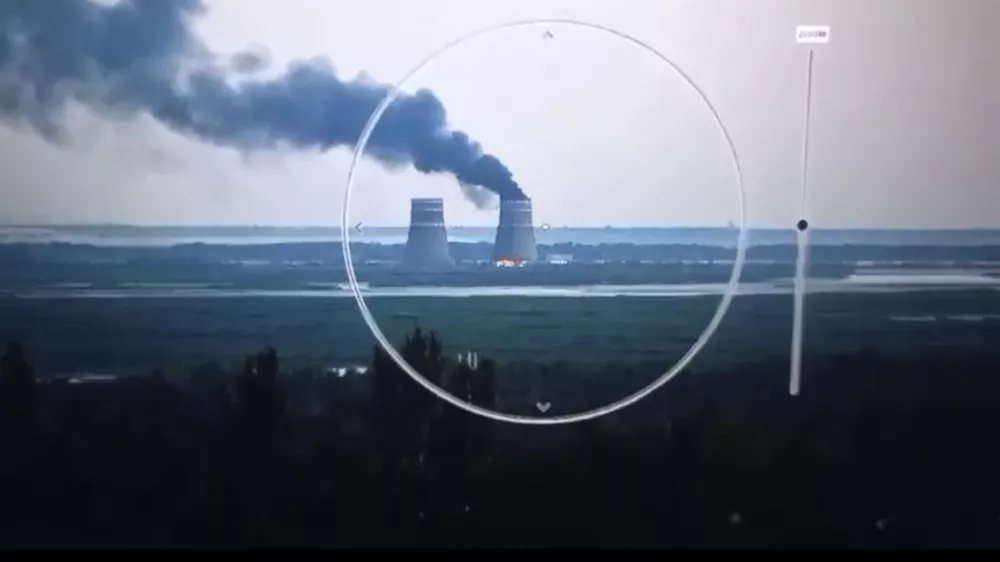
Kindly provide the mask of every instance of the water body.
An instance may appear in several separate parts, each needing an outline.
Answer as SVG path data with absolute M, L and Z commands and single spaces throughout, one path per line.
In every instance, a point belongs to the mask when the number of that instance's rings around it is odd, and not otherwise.
M 93 288 L 89 283 L 60 283 L 25 291 L 8 291 L 5 296 L 20 299 L 74 299 L 177 298 L 196 299 L 243 298 L 354 298 L 350 286 L 342 283 L 307 283 L 306 288 L 273 290 L 233 288 L 223 284 L 197 283 L 119 283 L 116 288 Z M 475 297 L 566 298 L 674 297 L 721 296 L 729 285 L 725 283 L 693 283 L 684 284 L 600 285 L 574 286 L 502 286 L 450 287 L 434 286 L 372 287 L 360 284 L 362 295 L 366 298 L 466 298 Z M 816 279 L 810 281 L 808 290 L 812 293 L 891 293 L 925 290 L 959 290 L 965 288 L 1000 288 L 1000 277 L 992 277 L 979 273 L 945 272 L 938 274 L 923 273 L 918 275 L 856 274 L 840 280 Z M 736 295 L 775 295 L 792 294 L 792 279 L 782 279 L 768 282 L 740 284 Z

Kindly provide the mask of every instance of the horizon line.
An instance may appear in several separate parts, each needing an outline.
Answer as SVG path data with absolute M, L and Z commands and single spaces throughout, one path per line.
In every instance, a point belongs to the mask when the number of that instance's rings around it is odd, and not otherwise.
M 316 229 L 341 230 L 341 225 L 290 224 L 234 223 L 211 224 L 199 223 L 134 223 L 112 222 L 22 223 L 10 223 L 0 222 L 0 228 L 94 228 L 107 227 L 145 229 L 187 228 L 192 229 L 204 228 L 209 229 L 244 229 L 248 228 L 271 229 Z M 811 225 L 810 230 L 867 231 L 934 231 L 938 232 L 981 231 L 1000 231 L 1000 226 L 955 226 L 951 227 L 931 226 L 848 226 Z M 673 230 L 715 229 L 720 230 L 737 230 L 737 226 L 723 225 L 611 225 L 550 225 L 550 230 L 584 229 L 603 230 L 648 229 Z M 773 230 L 796 230 L 795 225 L 781 226 L 762 224 L 760 225 L 746 225 L 746 231 Z M 446 229 L 496 229 L 496 225 L 455 224 L 446 225 Z M 374 224 L 364 224 L 362 220 L 363 228 L 380 229 L 409 229 L 409 224 L 394 225 Z M 535 230 L 541 230 L 540 225 L 535 225 Z

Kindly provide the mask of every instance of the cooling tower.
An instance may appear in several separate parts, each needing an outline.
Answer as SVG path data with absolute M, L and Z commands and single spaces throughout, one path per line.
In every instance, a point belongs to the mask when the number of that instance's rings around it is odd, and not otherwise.
M 443 210 L 443 200 L 435 198 L 416 198 L 411 200 L 411 208 L 409 230 L 403 260 L 406 266 L 425 268 L 429 267 L 433 268 L 446 267 L 452 265 L 449 249 Z
M 521 200 L 501 200 L 499 219 L 494 248 L 494 261 L 499 262 L 511 262 L 517 264 L 536 261 L 538 257 L 532 219 L 532 208 L 530 198 Z

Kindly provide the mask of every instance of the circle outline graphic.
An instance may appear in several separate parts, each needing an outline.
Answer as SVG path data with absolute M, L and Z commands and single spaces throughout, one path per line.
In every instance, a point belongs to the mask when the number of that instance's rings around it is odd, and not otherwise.
M 407 375 L 435 396 L 464 411 L 496 421 L 525 425 L 559 425 L 590 420 L 621 410 L 638 402 L 663 386 L 683 371 L 703 349 L 718 328 L 738 290 L 748 244 L 743 173 L 734 143 L 718 112 L 705 94 L 684 71 L 659 51 L 642 41 L 624 33 L 602 25 L 568 18 L 543 18 L 510 21 L 478 29 L 446 44 L 430 53 L 393 85 L 369 118 L 355 146 L 345 185 L 341 224 L 342 252 L 350 287 L 365 323 L 382 348 Z M 375 128 L 390 105 L 403 93 L 401 89 L 409 80 L 443 54 L 463 43 L 497 31 L 539 25 L 566 25 L 600 31 L 626 41 L 645 50 L 665 63 L 698 95 L 710 112 L 716 125 L 727 143 L 736 177 L 739 206 L 737 253 L 729 279 L 718 306 L 705 329 L 686 353 L 669 369 L 648 385 L 630 395 L 604 406 L 581 412 L 548 417 L 536 417 L 498 412 L 461 400 L 428 380 L 409 364 L 388 340 L 382 332 L 367 306 L 357 280 L 350 249 L 350 209 L 351 193 L 358 165 Z

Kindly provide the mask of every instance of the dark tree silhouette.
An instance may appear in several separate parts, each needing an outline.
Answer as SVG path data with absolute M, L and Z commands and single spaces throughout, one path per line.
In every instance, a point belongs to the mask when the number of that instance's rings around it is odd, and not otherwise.
M 255 355 L 246 357 L 243 368 L 237 378 L 237 400 L 239 416 L 238 423 L 243 438 L 257 446 L 273 447 L 285 441 L 288 422 L 284 399 L 278 384 L 279 362 L 277 351 L 272 347 Z
M 464 463 L 472 445 L 468 414 L 458 408 L 448 404 L 442 404 L 440 409 L 432 421 L 431 438 L 429 445 L 429 451 L 436 462 L 444 464 Z M 469 366 L 464 363 L 458 363 L 445 374 L 444 387 L 448 392 L 460 400 L 469 401 L 471 393 L 470 387 L 472 371 Z
M 369 377 L 279 376 L 279 357 L 273 349 L 248 357 L 242 370 L 211 384 L 197 377 L 139 376 L 101 383 L 76 384 L 36 378 L 23 349 L 12 344 L 0 360 L 0 404 L 4 421 L 0 468 L 0 545 L 99 546 L 696 546 L 997 547 L 1000 449 L 994 437 L 1000 418 L 995 402 L 999 361 L 989 349 L 932 349 L 835 357 L 813 363 L 808 395 L 787 397 L 787 358 L 698 373 L 623 415 L 552 431 L 500 427 L 429 398 L 377 348 Z M 444 362 L 444 341 L 415 330 L 400 349 L 456 396 L 495 409 L 499 376 L 517 376 L 514 368 L 481 358 L 477 368 Z M 577 374 L 585 366 L 562 365 L 547 371 L 554 381 Z M 350 398 L 357 408 L 347 407 L 347 391 L 355 384 L 372 384 L 371 402 L 364 393 Z M 395 457 L 371 443 L 395 443 Z M 318 412 L 303 396 L 331 405 Z M 373 405 L 388 416 L 364 418 Z M 217 384 L 234 385 L 224 401 Z M 622 376 L 625 365 L 607 376 Z
M 374 431 L 384 460 L 395 462 L 401 453 L 398 449 L 399 406 L 399 391 L 404 375 L 385 351 L 378 345 L 374 345 L 373 350 L 373 360 L 371 370 L 371 375 L 373 382 L 373 407 L 372 414 Z
M 497 406 L 496 395 L 497 391 L 496 370 L 496 364 L 492 359 L 486 358 L 480 361 L 478 368 L 472 375 L 470 389 L 470 401 L 484 409 L 495 410 Z M 483 462 L 489 459 L 493 451 L 494 431 L 495 422 L 481 417 L 477 417 L 470 420 L 472 439 L 472 453 L 475 460 L 479 462 Z
M 8 344 L 0 363 L 0 420 L 5 430 L 18 434 L 29 434 L 35 429 L 37 407 L 35 371 L 32 365 L 28 363 L 22 346 L 17 342 Z

